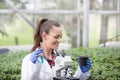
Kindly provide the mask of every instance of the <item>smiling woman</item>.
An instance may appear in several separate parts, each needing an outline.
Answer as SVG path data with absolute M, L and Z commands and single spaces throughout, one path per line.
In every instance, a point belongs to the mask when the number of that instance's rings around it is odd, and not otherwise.
M 55 62 L 54 62 L 56 55 L 55 56 L 55 51 L 58 47 L 60 42 L 61 42 L 62 38 L 62 29 L 59 24 L 55 21 L 46 19 L 42 19 L 38 24 L 35 31 L 34 36 L 34 45 L 31 51 L 31 54 L 29 54 L 23 59 L 22 66 L 22 74 L 21 79 L 24 80 L 51 80 L 54 76 L 54 74 L 49 74 L 52 73 L 50 72 L 55 73 L 53 69 L 55 69 L 54 66 L 55 66 Z M 47 78 L 47 75 L 51 75 L 49 76 Z M 37 68 L 33 68 L 33 66 L 35 67 Z M 43 68 L 47 67 L 46 68 L 46 69 Z M 43 66 L 42 64 L 43 62 Z M 38 63 L 39 62 L 41 63 Z
M 40 20 L 35 30 L 34 37 L 34 45 L 31 51 L 31 53 L 24 57 L 23 61 L 22 62 L 21 76 L 21 80 L 53 80 L 54 77 L 58 77 L 57 76 L 56 72 L 58 68 L 59 68 L 61 64 L 59 64 L 59 61 L 64 61 L 64 58 L 60 58 L 62 57 L 56 55 L 56 50 L 57 50 L 59 45 L 62 40 L 63 31 L 61 26 L 55 21 L 47 19 L 43 19 L 41 20 Z M 87 67 L 85 66 L 81 68 L 80 68 L 78 64 L 78 69 L 75 74 L 74 77 L 79 78 L 76 80 L 80 79 L 82 80 L 86 80 L 88 79 L 90 75 L 89 70 L 91 66 L 91 63 L 89 59 L 87 62 L 88 63 L 89 61 L 89 64 L 87 64 Z M 82 74 L 83 69 L 84 71 Z M 88 67 L 89 65 L 90 67 Z

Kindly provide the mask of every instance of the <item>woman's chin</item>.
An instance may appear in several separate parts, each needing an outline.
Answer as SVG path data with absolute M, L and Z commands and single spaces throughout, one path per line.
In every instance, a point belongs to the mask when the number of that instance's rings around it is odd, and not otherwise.
M 54 45 L 53 49 L 58 49 L 59 45 Z
M 58 46 L 55 46 L 54 49 L 58 49 Z
M 56 49 L 58 49 L 58 47 L 53 48 Z

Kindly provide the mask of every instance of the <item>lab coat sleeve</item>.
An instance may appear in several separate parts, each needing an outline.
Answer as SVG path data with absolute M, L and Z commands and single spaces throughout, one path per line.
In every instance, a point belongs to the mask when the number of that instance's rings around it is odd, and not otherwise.
M 90 76 L 90 72 L 89 71 L 84 73 L 82 73 L 78 65 L 78 68 L 75 73 L 74 77 L 79 78 L 79 80 L 87 80 Z
M 32 63 L 30 60 L 30 58 L 31 54 L 27 54 L 29 55 L 25 56 L 22 62 L 21 75 L 21 80 L 39 80 L 39 76 L 42 64 L 42 62 L 41 64 L 38 60 L 36 63 L 37 64 Z

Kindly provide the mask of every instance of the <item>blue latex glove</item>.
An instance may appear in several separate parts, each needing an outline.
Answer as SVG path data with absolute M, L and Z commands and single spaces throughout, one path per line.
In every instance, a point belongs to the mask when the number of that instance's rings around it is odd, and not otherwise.
M 82 67 L 80 64 L 80 68 L 83 73 L 87 72 L 87 70 L 88 72 L 90 68 L 92 63 L 91 62 L 88 58 L 86 65 L 86 66 L 83 65 Z
M 31 57 L 30 58 L 31 62 L 35 64 L 38 59 L 39 56 L 43 54 L 43 49 L 41 48 L 37 50 L 36 50 L 31 53 Z

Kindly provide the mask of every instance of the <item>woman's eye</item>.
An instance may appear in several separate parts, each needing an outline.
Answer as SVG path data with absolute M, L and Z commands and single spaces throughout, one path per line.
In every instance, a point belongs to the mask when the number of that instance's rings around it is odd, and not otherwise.
M 54 37 L 55 39 L 62 38 L 62 36 L 58 36 L 60 35 Z
M 60 37 L 58 36 L 53 37 L 56 39 L 57 39 Z

